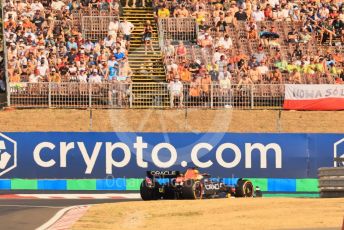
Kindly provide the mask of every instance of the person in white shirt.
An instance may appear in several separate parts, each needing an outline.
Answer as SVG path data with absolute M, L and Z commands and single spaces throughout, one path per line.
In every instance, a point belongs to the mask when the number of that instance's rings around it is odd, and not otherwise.
M 135 28 L 133 24 L 125 19 L 124 20 L 120 25 L 121 30 L 124 35 L 124 40 L 128 41 L 127 42 L 127 49 L 129 50 L 130 45 L 131 33 L 133 32 L 134 28 Z
M 39 83 L 37 82 L 41 81 L 42 77 L 40 76 L 39 71 L 37 68 L 29 77 L 29 83 Z
M 174 102 L 175 98 L 179 98 L 179 106 L 183 106 L 183 85 L 179 79 L 180 78 L 175 78 L 174 81 L 171 81 L 168 86 L 169 92 L 170 90 L 171 102 L 171 106 L 174 107 Z
M 232 44 L 232 39 L 230 38 L 228 34 L 227 34 L 223 37 L 224 36 L 220 37 L 220 38 L 217 44 L 217 47 L 221 47 L 220 46 L 224 48 L 225 51 L 226 49 L 226 51 L 232 48 L 233 42 Z
M 177 73 L 178 67 L 178 65 L 173 62 L 171 58 L 170 60 L 169 58 L 168 63 L 166 66 L 167 72 L 173 71 L 171 72 L 176 73 Z
M 117 18 L 115 18 L 113 22 L 112 20 L 109 24 L 108 31 L 109 29 L 108 35 L 112 35 L 115 39 L 117 36 L 117 34 L 119 27 L 120 26 Z
M 256 10 L 252 12 L 252 17 L 256 23 L 257 22 L 263 21 L 265 20 L 265 16 L 263 10 L 262 12 L 258 6 Z
M 53 0 L 51 6 L 52 9 L 55 10 L 61 10 L 61 8 L 65 6 L 65 3 L 63 1 L 59 0 Z
M 83 83 L 87 83 L 87 75 L 85 69 L 81 68 L 79 69 L 79 73 L 77 77 L 78 82 Z
M 97 69 L 95 69 L 91 72 L 93 73 L 89 76 L 89 83 L 93 83 L 97 84 L 102 83 L 102 81 L 101 77 L 98 73 Z
M 35 0 L 31 5 L 31 10 L 34 12 L 39 11 L 43 11 L 44 9 L 44 5 L 43 7 L 42 3 L 37 0 Z

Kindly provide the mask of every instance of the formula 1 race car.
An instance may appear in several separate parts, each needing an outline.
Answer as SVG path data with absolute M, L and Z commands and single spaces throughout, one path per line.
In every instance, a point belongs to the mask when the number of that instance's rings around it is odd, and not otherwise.
M 236 185 L 230 186 L 225 185 L 221 180 L 211 179 L 209 174 L 200 174 L 196 168 L 190 168 L 183 174 L 178 171 L 147 171 L 147 176 L 142 182 L 140 188 L 140 195 L 143 200 L 172 199 L 193 199 L 216 198 L 222 198 L 231 196 L 238 197 L 245 197 L 262 196 L 259 187 L 256 187 L 256 192 L 251 181 L 242 179 L 238 180 Z M 165 183 L 160 184 L 159 182 L 164 181 Z

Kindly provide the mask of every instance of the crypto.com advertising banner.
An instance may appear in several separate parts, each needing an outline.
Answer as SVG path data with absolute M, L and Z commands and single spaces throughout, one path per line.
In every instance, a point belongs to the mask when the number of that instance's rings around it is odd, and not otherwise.
M 0 178 L 7 178 L 58 179 L 89 178 L 107 178 L 108 176 L 134 178 L 143 178 L 147 170 L 169 169 L 182 171 L 189 167 L 198 166 L 201 171 L 209 173 L 215 177 L 245 177 L 268 178 L 317 178 L 317 168 L 325 166 L 333 166 L 333 157 L 344 155 L 344 134 L 264 134 L 212 133 L 82 133 L 30 132 L 32 133 L 0 133 Z

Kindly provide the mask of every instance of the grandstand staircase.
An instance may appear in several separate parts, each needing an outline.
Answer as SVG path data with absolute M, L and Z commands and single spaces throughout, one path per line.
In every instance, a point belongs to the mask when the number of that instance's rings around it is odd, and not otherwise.
M 166 79 L 165 70 L 161 51 L 159 46 L 158 29 L 154 17 L 153 7 L 137 7 L 133 8 L 125 7 L 123 10 L 123 15 L 121 16 L 121 20 L 125 19 L 134 24 L 135 28 L 132 34 L 131 43 L 129 50 L 129 63 L 133 72 L 132 79 L 136 84 L 134 84 L 132 89 L 133 95 L 133 108 L 154 108 L 169 107 L 169 95 L 165 85 L 163 84 Z M 155 54 L 147 47 L 147 54 L 145 54 L 144 45 L 142 38 L 145 23 L 148 19 L 151 23 L 153 28 L 152 41 Z

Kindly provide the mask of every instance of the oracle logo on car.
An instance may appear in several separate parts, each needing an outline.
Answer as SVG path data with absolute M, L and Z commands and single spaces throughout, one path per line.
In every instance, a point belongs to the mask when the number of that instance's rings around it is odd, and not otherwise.
M 136 142 L 131 146 L 122 142 L 96 142 L 90 155 L 84 142 L 59 142 L 59 145 L 49 142 L 42 142 L 36 145 L 33 151 L 33 156 L 34 160 L 39 167 L 49 168 L 57 165 L 61 168 L 67 168 L 67 155 L 72 149 L 74 155 L 76 149 L 80 153 L 86 165 L 85 174 L 92 174 L 96 162 L 99 157 L 101 150 L 105 148 L 105 168 L 106 174 L 112 174 L 114 168 L 122 168 L 127 166 L 132 159 L 133 155 L 136 156 L 136 163 L 139 168 L 148 168 L 149 161 L 154 164 L 149 167 L 155 166 L 159 168 L 169 168 L 176 165 L 178 161 L 178 153 L 176 148 L 170 143 L 159 143 L 154 146 L 150 153 L 150 157 L 147 157 L 147 152 L 143 152 L 147 148 L 148 144 L 144 142 L 142 136 L 136 136 Z M 209 168 L 215 163 L 211 160 L 201 161 L 200 150 L 215 151 L 215 162 L 224 168 L 235 168 L 242 160 L 242 152 L 236 143 L 223 143 L 215 148 L 212 144 L 202 142 L 194 145 L 190 152 L 190 162 L 185 161 L 181 161 L 180 165 L 185 168 L 190 163 L 200 168 Z M 260 168 L 265 169 L 268 167 L 267 162 L 268 154 L 274 155 L 275 159 L 274 166 L 269 166 L 278 169 L 282 168 L 282 150 L 279 144 L 275 143 L 270 143 L 265 145 L 261 143 L 244 143 L 244 162 L 245 168 L 252 168 L 252 155 L 259 154 L 260 158 Z M 119 150 L 122 152 L 123 158 L 119 160 L 117 155 L 115 160 L 113 154 Z M 230 161 L 223 157 L 228 154 L 234 155 L 234 159 Z M 54 157 L 57 149 L 59 152 L 59 157 Z M 163 155 L 158 153 L 165 149 Z M 131 152 L 130 147 L 136 151 Z M 44 151 L 44 159 L 42 156 Z M 60 162 L 56 162 L 58 158 Z

